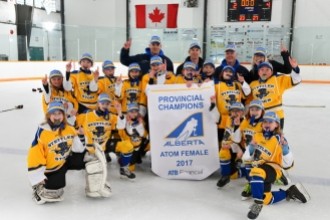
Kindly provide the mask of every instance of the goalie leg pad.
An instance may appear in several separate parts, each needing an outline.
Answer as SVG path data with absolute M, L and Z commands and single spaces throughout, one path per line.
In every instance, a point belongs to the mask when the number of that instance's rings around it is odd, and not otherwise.
M 86 162 L 85 168 L 86 166 L 86 171 L 88 174 L 92 174 L 101 173 L 103 170 L 101 162 L 102 161 L 96 160 L 92 161 L 91 161 L 87 163 Z
M 97 159 L 86 163 L 86 170 L 87 174 L 86 181 L 87 179 L 86 186 L 86 195 L 90 197 L 96 198 L 97 197 L 110 197 L 111 195 L 111 190 L 110 185 L 106 183 L 107 172 L 106 167 L 106 163 L 104 155 L 105 154 L 98 149 L 97 149 L 95 155 Z

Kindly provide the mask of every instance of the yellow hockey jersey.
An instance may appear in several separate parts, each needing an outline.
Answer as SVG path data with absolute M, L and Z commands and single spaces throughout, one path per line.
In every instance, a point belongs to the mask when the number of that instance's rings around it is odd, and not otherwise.
M 141 104 L 146 105 L 145 100 L 142 100 L 141 96 L 142 90 L 142 84 L 141 82 L 137 83 L 131 83 L 129 79 L 125 80 L 124 80 L 122 85 L 121 94 L 119 98 L 121 100 L 122 108 L 122 112 L 125 113 L 127 112 L 127 105 L 131 103 Z
M 292 81 L 292 79 L 290 75 L 283 74 L 283 75 L 272 76 L 265 82 L 263 82 L 259 80 L 252 81 L 250 84 L 251 90 L 252 91 L 249 100 L 259 99 L 262 100 L 265 110 L 268 111 L 270 110 L 276 112 L 279 118 L 284 118 L 284 112 L 282 108 L 282 96 L 285 90 L 286 90 L 293 87 L 294 85 Z
M 240 139 L 235 142 L 240 141 L 238 142 L 243 144 L 241 145 L 245 147 L 248 146 L 253 139 L 254 135 L 257 133 L 263 132 L 262 131 L 262 122 L 260 119 L 255 125 L 251 125 L 249 122 L 249 119 L 245 118 L 240 125 L 239 129 L 240 135 Z
M 76 109 L 74 110 L 78 111 L 78 104 L 77 100 L 73 97 L 71 92 L 63 90 L 64 91 L 60 90 L 52 89 L 53 88 L 49 87 L 49 94 L 45 94 L 45 92 L 42 97 L 42 104 L 44 113 L 46 114 L 47 110 L 48 104 L 53 101 L 59 101 L 63 103 L 63 104 L 67 106 L 67 110 L 72 109 Z M 69 112 L 65 112 L 68 114 L 69 114 Z
M 104 93 L 108 94 L 111 100 L 110 111 L 111 113 L 116 114 L 117 114 L 116 110 L 114 106 L 114 102 L 118 99 L 117 98 L 115 94 L 116 82 L 116 78 L 103 77 L 99 77 L 98 82 L 98 94 Z
M 280 138 L 274 135 L 270 139 L 266 139 L 263 134 L 262 132 L 260 133 L 256 133 L 254 137 L 254 139 L 256 143 L 256 150 L 259 150 L 261 153 L 259 159 L 260 160 L 269 165 L 273 167 L 277 172 L 281 172 L 282 160 L 282 147 L 279 140 Z
M 128 140 L 129 140 L 134 147 L 134 148 L 139 147 L 142 141 L 142 139 L 147 137 L 147 132 L 143 123 L 132 124 L 127 122 L 126 123 L 125 129 L 122 129 L 118 130 L 118 132 L 120 136 L 123 141 Z
M 176 77 L 172 72 L 168 72 L 165 74 L 166 73 L 159 75 L 152 80 L 154 80 L 153 85 L 162 84 L 175 84 L 176 82 Z M 147 96 L 146 92 L 147 86 L 149 83 L 150 78 L 149 74 L 145 74 L 142 79 L 142 89 L 141 100 L 141 104 L 146 104 L 147 102 Z
M 174 83 L 179 84 L 185 84 L 187 81 L 184 77 L 183 75 L 180 75 L 176 77 L 176 82 Z M 200 74 L 199 76 L 195 77 L 193 77 L 193 82 L 196 83 L 202 83 L 203 81 L 201 78 Z
M 109 113 L 106 117 L 97 115 L 96 111 L 92 111 L 86 112 L 84 116 L 78 119 L 83 121 L 81 121 L 77 122 L 82 125 L 84 131 L 85 137 L 85 141 L 87 148 L 90 152 L 93 152 L 94 148 L 94 142 L 96 142 L 102 146 L 104 151 L 105 149 L 105 144 L 111 136 L 112 129 L 113 130 L 118 129 L 122 129 L 125 127 L 125 123 L 126 121 L 124 116 L 123 119 L 120 119 L 119 116 Z
M 215 85 L 215 89 L 216 103 L 221 116 L 221 120 L 218 126 L 220 128 L 225 128 L 227 119 L 229 116 L 229 109 L 230 105 L 236 102 L 242 102 L 242 100 L 246 98 L 243 92 L 241 84 L 238 82 L 234 82 L 232 86 L 227 85 L 227 83 L 223 82 L 220 81 L 219 83 Z
M 91 89 L 92 84 L 95 84 L 94 77 L 92 73 L 86 73 L 80 70 L 79 71 L 75 71 L 70 74 L 70 80 L 72 84 L 74 95 L 78 102 L 79 103 L 85 106 L 90 109 L 96 109 L 97 100 L 98 96 L 97 89 L 97 85 L 96 85 L 96 89 L 95 91 Z
M 72 149 L 75 139 L 79 140 L 78 139 L 76 132 L 74 128 L 68 125 L 67 124 L 60 134 L 59 129 L 53 131 L 47 123 L 40 125 L 35 135 L 35 137 L 28 152 L 27 161 L 28 170 L 28 174 L 31 184 L 34 185 L 44 180 L 45 178 L 44 173 L 47 173 L 55 171 L 61 168 L 64 164 Z

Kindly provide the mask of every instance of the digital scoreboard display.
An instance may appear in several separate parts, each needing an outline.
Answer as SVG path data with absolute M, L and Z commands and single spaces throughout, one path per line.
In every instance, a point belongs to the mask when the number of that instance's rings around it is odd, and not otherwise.
M 256 21 L 271 21 L 272 1 L 273 0 L 228 0 L 227 8 L 228 6 L 227 15 L 227 21 L 230 22 L 235 22 Z

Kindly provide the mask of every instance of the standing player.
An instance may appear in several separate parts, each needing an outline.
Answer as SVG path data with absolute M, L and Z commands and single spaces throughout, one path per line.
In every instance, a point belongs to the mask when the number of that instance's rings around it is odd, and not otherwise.
M 135 174 L 131 172 L 128 168 L 132 156 L 133 150 L 133 146 L 129 141 L 125 141 L 114 142 L 110 139 L 112 131 L 116 129 L 120 130 L 125 128 L 126 121 L 124 116 L 121 110 L 121 105 L 118 103 L 114 104 L 118 115 L 111 114 L 108 109 L 109 109 L 111 101 L 110 97 L 105 93 L 101 93 L 98 98 L 98 107 L 96 110 L 90 111 L 85 114 L 81 117 L 82 121 L 80 123 L 83 127 L 84 132 L 85 136 L 86 147 L 88 151 L 88 157 L 86 157 L 87 162 L 90 157 L 92 158 L 95 153 L 96 143 L 101 146 L 102 150 L 109 154 L 111 152 L 119 154 L 120 172 L 121 177 L 124 177 L 130 179 L 135 179 Z
M 257 99 L 262 100 L 266 113 L 268 111 L 275 111 L 281 121 L 280 126 L 282 130 L 284 126 L 284 112 L 282 108 L 282 98 L 283 94 L 286 90 L 295 86 L 299 84 L 302 79 L 299 73 L 299 69 L 297 61 L 293 58 L 289 58 L 290 63 L 293 69 L 292 73 L 289 75 L 273 75 L 273 66 L 268 62 L 264 62 L 258 65 L 258 72 L 260 79 L 255 81 L 251 82 L 250 86 L 252 90 L 250 100 Z
M 46 115 L 47 111 L 47 107 L 50 102 L 54 101 L 58 101 L 62 102 L 65 108 L 66 112 L 66 116 L 68 123 L 72 126 L 74 126 L 76 118 L 75 116 L 78 110 L 78 104 L 77 100 L 73 97 L 71 92 L 65 91 L 63 87 L 63 77 L 62 73 L 58 70 L 52 70 L 49 74 L 49 83 L 47 75 L 42 79 L 42 83 L 44 88 L 42 100 L 44 114 L 45 113 Z
M 88 53 L 84 53 L 80 59 L 79 63 L 81 68 L 70 73 L 72 66 L 71 60 L 66 66 L 66 79 L 63 85 L 65 90 L 70 92 L 73 90 L 75 97 L 79 103 L 78 114 L 85 112 L 89 109 L 95 109 L 97 101 L 98 93 L 97 95 L 98 88 L 97 83 L 99 75 L 98 69 L 93 72 L 89 69 L 93 66 L 93 60 L 92 56 Z
M 122 84 L 121 75 L 120 77 L 116 77 L 114 76 L 115 70 L 116 67 L 114 66 L 113 62 L 109 60 L 105 60 L 102 65 L 102 69 L 104 74 L 104 76 L 99 77 L 98 82 L 98 94 L 105 93 L 107 93 L 111 99 L 110 112 L 114 114 L 117 114 L 115 109 L 114 106 L 115 101 L 117 101 L 116 95 L 116 91 L 120 91 L 121 89 Z
M 125 115 L 126 113 L 128 104 L 132 103 L 143 104 L 145 107 L 145 103 L 141 103 L 142 84 L 141 81 L 141 69 L 138 63 L 131 63 L 128 68 L 128 79 L 124 80 L 122 86 L 121 91 L 116 91 L 116 94 L 118 98 L 121 102 L 122 107 L 122 111 Z
M 282 45 L 281 46 L 281 55 L 283 59 L 283 64 L 278 62 L 275 60 L 268 60 L 267 58 L 266 49 L 263 47 L 258 47 L 255 49 L 253 58 L 252 63 L 252 68 L 249 73 L 249 74 L 246 78 L 247 83 L 251 83 L 252 81 L 257 80 L 259 79 L 258 70 L 258 65 L 262 63 L 267 61 L 272 64 L 274 70 L 273 71 L 273 75 L 277 75 L 278 71 L 280 73 L 290 74 L 292 70 L 292 68 L 289 59 L 290 55 L 287 49 L 287 48 Z
M 224 134 L 224 130 L 227 122 L 227 118 L 229 117 L 229 111 L 230 105 L 236 102 L 242 102 L 251 92 L 249 85 L 244 81 L 244 77 L 238 74 L 235 78 L 236 73 L 234 68 L 230 66 L 224 66 L 220 75 L 220 79 L 219 83 L 215 85 L 215 89 L 217 101 L 217 106 L 219 110 L 221 117 L 220 121 L 218 125 L 218 140 L 221 147 L 221 142 Z M 235 79 L 236 78 L 240 81 L 236 81 Z
M 140 113 L 143 117 L 146 115 L 147 99 L 147 89 L 148 85 L 173 84 L 174 84 L 176 80 L 174 73 L 166 70 L 166 61 L 164 64 L 162 58 L 159 56 L 152 56 L 150 60 L 150 68 L 149 73 L 144 75 L 142 78 L 142 86 L 141 103 L 144 103 L 143 104 L 140 108 Z

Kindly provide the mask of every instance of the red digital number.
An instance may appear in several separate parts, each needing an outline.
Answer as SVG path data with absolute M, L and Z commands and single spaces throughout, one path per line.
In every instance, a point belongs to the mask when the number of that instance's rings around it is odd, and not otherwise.
M 242 15 L 240 15 L 239 18 L 240 21 L 245 21 L 246 19 L 244 14 Z
M 267 2 L 266 5 L 269 9 L 271 5 L 271 3 L 269 2 Z
M 232 8 L 236 10 L 237 8 L 237 3 L 235 2 L 236 3 L 232 3 Z
M 259 15 L 253 15 L 252 20 L 254 21 L 258 21 L 259 19 Z

